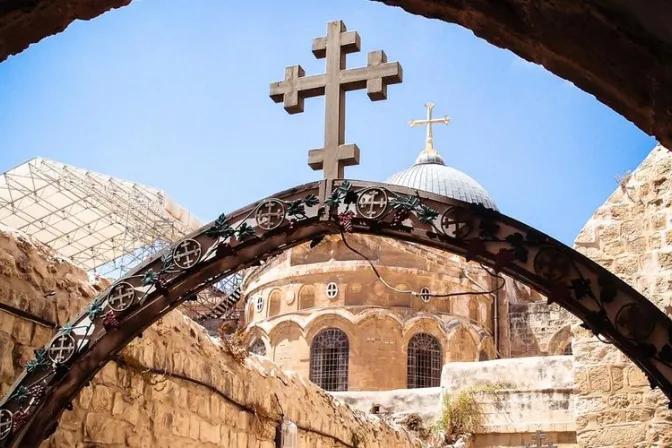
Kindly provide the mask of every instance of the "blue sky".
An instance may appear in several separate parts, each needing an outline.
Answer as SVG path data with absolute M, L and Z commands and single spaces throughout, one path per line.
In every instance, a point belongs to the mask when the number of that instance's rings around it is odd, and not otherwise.
M 348 178 L 381 181 L 412 164 L 424 144 L 424 130 L 408 128 L 409 119 L 424 118 L 424 102 L 435 102 L 435 115 L 450 115 L 451 125 L 435 128 L 435 145 L 450 165 L 472 176 L 488 190 L 501 211 L 570 244 L 585 222 L 616 188 L 616 176 L 636 167 L 655 145 L 655 140 L 581 90 L 541 68 L 489 44 L 460 27 L 408 14 L 399 9 L 364 0 L 261 0 L 254 2 L 229 2 L 210 0 L 134 0 L 131 6 L 111 12 L 92 21 L 74 23 L 63 33 L 46 39 L 0 65 L 0 170 L 4 171 L 37 155 L 158 187 L 204 221 L 291 186 L 321 178 L 307 166 L 307 150 L 323 146 L 323 99 L 307 99 L 305 113 L 291 116 L 268 98 L 269 83 L 283 79 L 285 66 L 301 64 L 308 74 L 322 72 L 324 63 L 310 52 L 312 39 L 324 35 L 328 20 L 341 19 L 361 36 L 362 52 L 348 57 L 349 67 L 365 65 L 367 51 L 382 49 L 404 68 L 404 83 L 389 87 L 387 101 L 371 103 L 363 90 L 347 94 L 346 140 L 361 147 L 361 166 L 346 169 Z

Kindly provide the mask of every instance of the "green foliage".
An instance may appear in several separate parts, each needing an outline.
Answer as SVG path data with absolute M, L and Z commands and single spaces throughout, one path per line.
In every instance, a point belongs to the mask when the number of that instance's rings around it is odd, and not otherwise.
M 466 436 L 474 434 L 482 430 L 485 418 L 481 404 L 478 400 L 479 394 L 492 394 L 505 388 L 500 384 L 488 384 L 490 385 L 476 386 L 458 390 L 452 394 L 448 393 L 444 393 L 442 400 L 442 405 L 440 417 L 437 423 L 437 429 L 444 432 L 446 440 L 452 443 L 457 440 L 460 436 Z

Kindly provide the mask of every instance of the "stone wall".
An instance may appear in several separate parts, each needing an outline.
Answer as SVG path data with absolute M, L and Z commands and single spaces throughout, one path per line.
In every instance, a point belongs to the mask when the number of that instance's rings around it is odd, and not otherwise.
M 672 209 L 672 155 L 663 147 L 657 146 L 634 172 L 626 177 L 614 193 L 595 213 L 574 241 L 577 249 L 623 279 L 646 296 L 661 309 L 672 315 Z M 651 391 L 644 374 L 614 348 L 599 341 L 586 331 L 574 326 L 573 350 L 576 358 L 577 420 L 578 440 L 582 446 L 599 447 L 672 447 L 672 413 L 666 409 L 666 400 L 660 391 Z
M 548 305 L 544 300 L 537 302 L 528 302 L 509 304 L 509 314 L 510 338 L 509 343 L 511 348 L 509 356 L 518 357 L 571 354 L 571 339 L 570 322 L 577 320 L 568 311 L 555 304 Z
M 474 447 L 504 448 L 524 446 L 531 443 L 536 431 L 543 431 L 547 442 L 552 442 L 560 448 L 573 448 L 577 446 L 573 410 L 574 403 L 573 390 L 574 381 L 573 368 L 573 360 L 571 356 L 550 356 L 495 360 L 478 363 L 452 363 L 443 367 L 441 386 L 448 392 L 471 388 L 494 387 L 498 390 L 478 395 L 486 419 L 482 429 L 474 438 Z
M 42 447 L 139 447 L 162 446 L 199 447 L 274 447 L 277 425 L 283 415 L 298 425 L 300 447 L 351 447 L 358 438 L 361 446 L 412 447 L 415 443 L 405 431 L 396 429 L 374 417 L 360 414 L 341 404 L 309 382 L 292 373 L 283 373 L 273 364 L 254 355 L 242 360 L 228 344 L 221 345 L 207 335 L 204 329 L 177 312 L 173 312 L 155 324 L 123 351 L 115 362 L 109 363 L 79 395 L 73 402 L 73 410 L 64 413 L 56 432 Z M 4 395 L 25 364 L 33 355 L 32 350 L 47 343 L 53 333 L 52 324 L 62 325 L 73 312 L 78 311 L 104 285 L 90 285 L 85 273 L 53 255 L 46 247 L 2 230 L 0 238 L 0 389 Z

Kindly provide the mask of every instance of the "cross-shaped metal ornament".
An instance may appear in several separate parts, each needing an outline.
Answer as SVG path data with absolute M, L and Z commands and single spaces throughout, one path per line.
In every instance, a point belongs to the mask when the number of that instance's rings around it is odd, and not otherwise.
M 9 410 L 3 409 L 0 412 L 0 440 L 4 440 L 11 432 L 12 426 L 12 414 Z
M 388 200 L 386 192 L 379 188 L 370 188 L 361 193 L 356 203 L 357 211 L 363 216 L 370 219 L 375 219 L 383 215 L 387 208 L 388 204 Z
M 447 116 L 435 119 L 432 118 L 432 112 L 435 105 L 432 103 L 425 103 L 426 113 L 426 119 L 422 120 L 410 120 L 410 127 L 413 127 L 421 125 L 426 125 L 426 146 L 424 152 L 432 153 L 436 151 L 433 145 L 433 139 L 432 124 L 443 124 L 448 125 L 451 119 Z
M 398 62 L 388 62 L 384 51 L 374 51 L 369 53 L 367 67 L 346 69 L 346 54 L 360 51 L 360 37 L 356 31 L 347 31 L 343 21 L 328 22 L 327 35 L 313 40 L 312 52 L 319 59 L 326 58 L 326 74 L 305 76 L 305 72 L 300 65 L 287 67 L 285 71 L 285 80 L 273 83 L 270 87 L 270 96 L 276 103 L 283 102 L 285 110 L 291 114 L 304 112 L 304 98 L 325 95 L 325 124 L 323 148 L 310 150 L 308 164 L 315 170 L 323 170 L 324 179 L 340 179 L 344 177 L 344 167 L 359 164 L 359 148 L 353 144 L 345 145 L 345 91 L 365 89 L 371 101 L 385 100 L 387 96 L 387 85 L 402 82 L 402 68 Z
M 557 448 L 558 447 L 549 441 L 547 445 L 544 447 L 544 441 L 547 436 L 540 431 L 536 431 L 536 433 L 533 438 L 530 444 L 526 444 L 524 448 Z M 536 445 L 531 445 L 536 442 Z

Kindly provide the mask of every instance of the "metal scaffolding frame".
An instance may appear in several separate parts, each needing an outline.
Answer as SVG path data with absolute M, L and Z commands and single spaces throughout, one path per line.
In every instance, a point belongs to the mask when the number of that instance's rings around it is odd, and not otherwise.
M 51 247 L 58 254 L 97 277 L 116 279 L 138 264 L 200 227 L 201 223 L 184 208 L 175 203 L 161 190 L 44 158 L 34 158 L 0 175 L 0 223 L 10 228 L 15 229 Z M 225 279 L 200 294 L 197 299 L 184 305 L 183 311 L 196 320 L 221 319 L 223 315 L 231 314 L 231 308 L 240 296 L 239 284 L 241 279 L 236 275 Z

